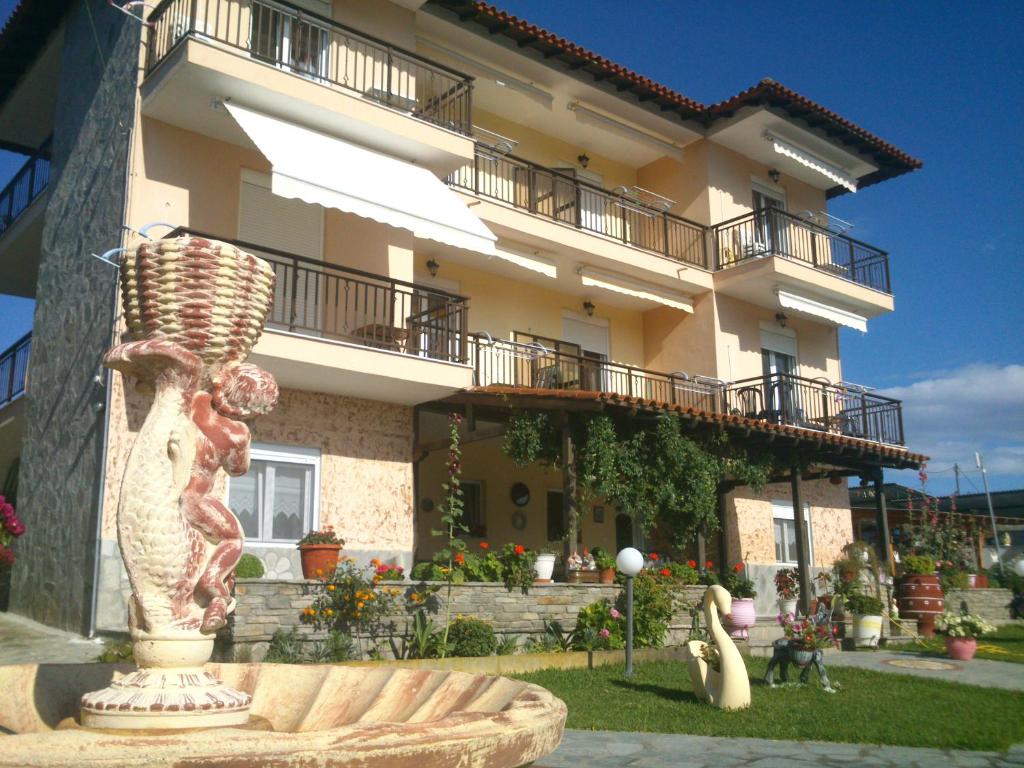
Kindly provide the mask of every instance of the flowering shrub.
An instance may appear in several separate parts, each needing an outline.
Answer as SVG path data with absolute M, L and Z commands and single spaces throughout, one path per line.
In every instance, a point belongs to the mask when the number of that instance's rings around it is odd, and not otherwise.
M 712 560 L 707 560 L 702 567 L 697 569 L 698 583 L 706 586 L 710 586 L 719 583 L 718 576 L 714 569 L 714 564 Z
M 909 575 L 933 575 L 936 569 L 936 562 L 934 558 L 923 555 L 907 555 L 903 560 L 903 564 L 904 572 Z
M 343 558 L 335 572 L 321 578 L 320 588 L 311 605 L 304 609 L 300 617 L 303 623 L 313 624 L 318 629 L 322 627 L 369 631 L 376 626 L 396 608 L 396 598 L 401 592 L 396 588 L 377 588 L 376 566 L 362 567 L 355 565 L 353 558 Z
M 14 539 L 23 535 L 26 529 L 24 524 L 17 515 L 13 505 L 4 496 L 0 496 L 0 568 L 9 568 L 14 565 L 15 557 L 11 545 Z
M 951 637 L 968 638 L 976 638 L 994 632 L 996 628 L 986 622 L 979 616 L 968 614 L 952 614 L 947 612 L 936 618 L 935 625 L 936 630 Z
M 757 594 L 753 581 L 747 577 L 744 573 L 745 568 L 743 563 L 737 563 L 726 573 L 723 581 L 723 585 L 729 592 L 733 598 L 754 598 Z
M 527 550 L 523 545 L 508 543 L 503 548 L 500 561 L 504 569 L 503 578 L 506 588 L 510 591 L 519 588 L 526 595 L 535 578 L 534 567 L 538 554 Z
M 797 568 L 784 568 L 776 572 L 774 579 L 777 595 L 779 599 L 785 600 L 798 599 L 800 592 Z
M 624 614 L 611 605 L 610 601 L 606 598 L 581 608 L 578 613 L 576 628 L 574 632 L 574 646 L 580 650 L 596 650 L 619 649 L 624 647 L 625 619 Z
M 337 544 L 344 547 L 344 540 L 338 537 L 332 526 L 327 525 L 323 529 L 309 532 L 299 540 L 298 546 L 306 545 L 329 544 Z
M 797 619 L 789 613 L 784 616 L 780 615 L 776 620 L 782 625 L 785 636 L 790 642 L 791 647 L 810 651 L 838 645 L 837 635 L 839 628 L 828 624 L 818 624 L 807 618 Z
M 383 581 L 404 581 L 405 577 L 403 567 L 398 565 L 383 564 L 380 560 L 375 558 L 371 560 L 371 564 L 374 568 L 374 574 L 373 578 L 375 583 Z
M 633 588 L 634 598 L 633 614 L 634 622 L 634 640 L 637 647 L 662 647 L 673 611 L 673 600 L 670 586 L 649 571 L 644 570 L 634 578 Z M 619 593 L 615 606 L 620 613 L 626 614 L 625 591 Z

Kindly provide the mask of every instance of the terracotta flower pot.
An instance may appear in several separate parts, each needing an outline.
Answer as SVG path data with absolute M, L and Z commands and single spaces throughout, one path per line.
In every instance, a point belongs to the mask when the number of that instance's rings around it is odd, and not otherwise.
M 971 660 L 975 655 L 977 648 L 977 639 L 972 637 L 957 637 L 947 636 L 945 641 L 947 652 L 950 658 L 963 661 Z
M 613 584 L 615 577 L 615 570 L 614 566 L 609 568 L 601 569 L 599 572 L 599 582 L 602 584 Z
M 756 612 L 753 598 L 733 598 L 731 612 L 722 622 L 729 629 L 730 637 L 744 639 L 748 638 L 748 629 L 756 624 Z
M 900 616 L 907 619 L 917 619 L 919 633 L 926 637 L 934 636 L 934 619 L 944 611 L 944 596 L 937 575 L 906 575 L 900 581 L 897 594 L 897 604 Z
M 324 544 L 304 544 L 299 546 L 300 556 L 304 579 L 312 579 L 333 574 L 337 567 L 341 545 L 337 544 L 326 543 Z

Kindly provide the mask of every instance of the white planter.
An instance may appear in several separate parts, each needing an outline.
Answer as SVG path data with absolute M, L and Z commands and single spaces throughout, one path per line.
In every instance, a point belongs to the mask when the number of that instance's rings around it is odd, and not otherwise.
M 877 647 L 881 636 L 882 622 L 882 615 L 865 615 L 855 614 L 853 618 L 853 638 L 856 647 Z
M 549 553 L 540 553 L 535 563 L 534 568 L 537 580 L 542 581 L 550 581 L 552 577 L 554 567 L 556 560 L 556 555 Z
M 795 599 L 786 600 L 778 599 L 779 612 L 784 616 L 788 614 L 795 617 L 797 612 L 797 600 Z

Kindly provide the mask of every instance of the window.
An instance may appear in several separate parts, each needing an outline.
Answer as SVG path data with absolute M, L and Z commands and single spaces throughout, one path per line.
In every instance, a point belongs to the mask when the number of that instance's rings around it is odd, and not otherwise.
M 796 530 L 792 503 L 782 501 L 772 501 L 772 509 L 776 556 L 776 562 L 784 564 L 797 564 Z M 808 563 L 813 563 L 813 537 L 811 531 L 810 506 L 805 503 L 803 512 L 808 541 L 807 546 Z
M 293 543 L 318 525 L 319 468 L 320 455 L 318 450 L 260 445 L 252 447 L 250 468 L 246 476 L 229 478 L 228 505 L 239 519 L 247 540 L 268 543 Z
M 549 490 L 546 497 L 547 509 L 547 541 L 560 541 L 565 535 L 563 500 L 563 492 L 559 490 Z
M 463 493 L 463 523 L 468 529 L 470 536 L 479 537 L 485 537 L 487 533 L 483 505 L 483 494 L 482 483 L 478 481 L 462 481 L 461 486 Z

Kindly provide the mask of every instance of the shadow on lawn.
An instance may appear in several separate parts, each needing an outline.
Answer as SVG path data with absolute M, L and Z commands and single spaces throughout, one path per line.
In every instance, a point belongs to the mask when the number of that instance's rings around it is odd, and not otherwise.
M 630 690 L 643 693 L 649 693 L 664 699 L 675 702 L 704 703 L 691 691 L 645 683 L 641 683 L 619 679 L 611 681 L 613 685 Z M 751 677 L 750 682 L 751 688 L 762 687 L 768 687 L 763 679 Z

